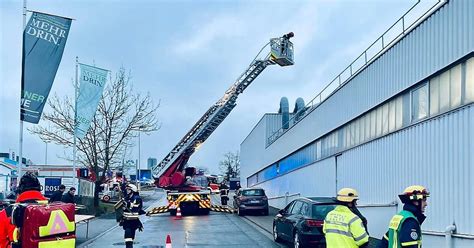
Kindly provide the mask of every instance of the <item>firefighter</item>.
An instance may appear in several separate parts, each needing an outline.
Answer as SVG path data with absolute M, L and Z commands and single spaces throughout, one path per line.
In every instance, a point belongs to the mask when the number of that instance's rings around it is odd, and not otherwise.
M 221 205 L 227 205 L 228 199 L 229 199 L 228 196 L 228 188 L 225 181 L 223 181 L 220 185 L 220 193 L 221 201 Z
M 144 214 L 143 207 L 143 203 L 141 198 L 139 195 L 138 190 L 136 186 L 132 184 L 128 184 L 126 187 L 126 204 L 124 204 L 124 209 L 123 220 L 121 223 L 125 232 L 124 237 L 126 248 L 133 248 L 133 243 L 135 238 L 136 230 L 143 231 L 143 226 L 139 218 L 139 215 Z
M 326 240 L 326 244 L 328 248 L 332 248 L 345 247 L 350 248 L 363 247 L 367 247 L 369 239 L 369 236 L 364 225 L 363 218 L 359 217 L 360 212 L 356 213 L 352 212 L 351 209 L 356 209 L 356 202 L 359 198 L 356 190 L 349 188 L 344 188 L 338 191 L 336 199 L 342 205 L 338 205 L 335 209 L 328 213 L 324 221 L 323 230 Z
M 47 204 L 48 199 L 44 197 L 41 193 L 42 187 L 38 179 L 33 173 L 28 172 L 21 177 L 19 185 L 17 189 L 19 194 L 16 200 L 16 203 L 41 203 Z M 11 223 L 12 206 L 10 206 L 0 212 L 0 248 L 11 247 L 11 244 L 14 240 L 13 234 L 16 227 Z
M 403 193 L 398 196 L 404 205 L 403 210 L 396 215 L 391 219 L 387 233 L 383 236 L 382 241 L 379 243 L 378 248 L 397 248 L 401 247 L 408 248 L 412 248 L 421 247 L 422 240 L 421 225 L 426 217 L 424 214 L 426 206 L 428 205 L 427 200 L 430 194 L 428 190 L 424 187 L 419 185 L 414 185 L 406 188 Z

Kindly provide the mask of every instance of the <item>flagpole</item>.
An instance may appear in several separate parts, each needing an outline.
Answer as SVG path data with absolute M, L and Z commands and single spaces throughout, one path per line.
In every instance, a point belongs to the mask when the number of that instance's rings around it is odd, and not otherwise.
M 22 175 L 22 166 L 23 138 L 23 121 L 21 118 L 21 102 L 20 104 L 20 125 L 19 144 L 19 157 L 18 166 L 17 173 L 18 171 L 17 179 L 17 183 L 19 183 Z M 27 4 L 27 0 L 23 0 L 23 24 L 22 33 L 24 33 L 24 31 L 26 27 L 26 22 Z M 22 70 L 24 70 L 23 66 L 24 60 L 23 58 L 22 60 Z M 24 57 L 24 51 L 22 47 L 22 57 Z M 20 92 L 20 100 L 21 98 L 22 92 L 21 94 Z M 23 39 L 24 39 L 24 35 L 23 34 Z M 24 44 L 24 40 L 23 41 Z
M 75 77 L 75 96 L 74 119 L 73 138 L 74 145 L 73 150 L 73 185 L 75 188 L 76 178 L 76 154 L 77 150 L 76 137 L 77 115 L 77 108 L 78 88 L 78 56 L 76 56 L 76 63 L 75 68 L 76 66 Z

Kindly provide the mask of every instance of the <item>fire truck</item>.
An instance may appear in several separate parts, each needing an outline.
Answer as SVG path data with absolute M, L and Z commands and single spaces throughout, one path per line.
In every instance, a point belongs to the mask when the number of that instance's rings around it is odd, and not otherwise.
M 206 140 L 223 121 L 229 114 L 236 105 L 237 98 L 260 74 L 267 66 L 277 64 L 281 66 L 288 66 L 294 64 L 293 57 L 293 45 L 290 39 L 295 35 L 291 32 L 280 37 L 271 39 L 260 51 L 248 67 L 237 79 L 217 102 L 211 106 L 178 143 L 164 158 L 161 162 L 152 168 L 152 171 L 156 186 L 167 190 L 168 207 L 171 215 L 175 215 L 178 207 L 184 212 L 193 211 L 200 211 L 205 213 L 209 213 L 211 206 L 211 200 L 210 191 L 193 182 L 193 179 L 196 175 L 196 169 L 192 167 L 187 167 L 187 163 L 191 156 L 199 146 L 203 144 Z M 259 57 L 263 50 L 270 45 L 270 51 Z

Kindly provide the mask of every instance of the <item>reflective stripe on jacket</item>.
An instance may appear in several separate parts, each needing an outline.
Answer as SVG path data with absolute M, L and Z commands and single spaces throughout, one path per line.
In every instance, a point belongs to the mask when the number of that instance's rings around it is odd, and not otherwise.
M 361 219 L 356 215 L 350 211 L 350 209 L 346 206 L 337 206 L 335 209 L 328 213 L 325 219 L 323 227 L 323 232 L 325 233 L 326 241 L 327 248 L 345 247 L 350 248 L 355 248 L 359 247 L 363 245 L 369 241 L 369 236 L 366 231 Z
M 422 241 L 422 237 L 420 228 L 418 220 L 412 212 L 404 210 L 398 214 L 392 217 L 389 226 L 388 237 L 383 237 L 388 239 L 388 247 L 391 248 L 414 247 L 421 247 Z M 411 225 L 402 225 L 408 220 L 416 223 L 416 228 Z M 408 236 L 405 234 L 410 233 L 410 237 L 402 237 L 402 228 L 409 229 L 411 230 L 403 230 L 404 236 Z

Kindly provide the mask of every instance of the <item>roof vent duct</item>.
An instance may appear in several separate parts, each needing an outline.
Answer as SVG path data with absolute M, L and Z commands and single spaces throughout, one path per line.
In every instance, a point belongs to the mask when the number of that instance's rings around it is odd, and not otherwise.
M 288 129 L 289 127 L 289 103 L 287 97 L 282 97 L 280 101 L 280 108 L 278 112 L 279 113 L 282 115 L 282 128 L 284 129 Z
M 295 122 L 299 121 L 304 115 L 306 110 L 305 105 L 305 103 L 303 99 L 304 98 L 298 97 L 295 103 L 295 107 L 293 113 L 295 117 Z

